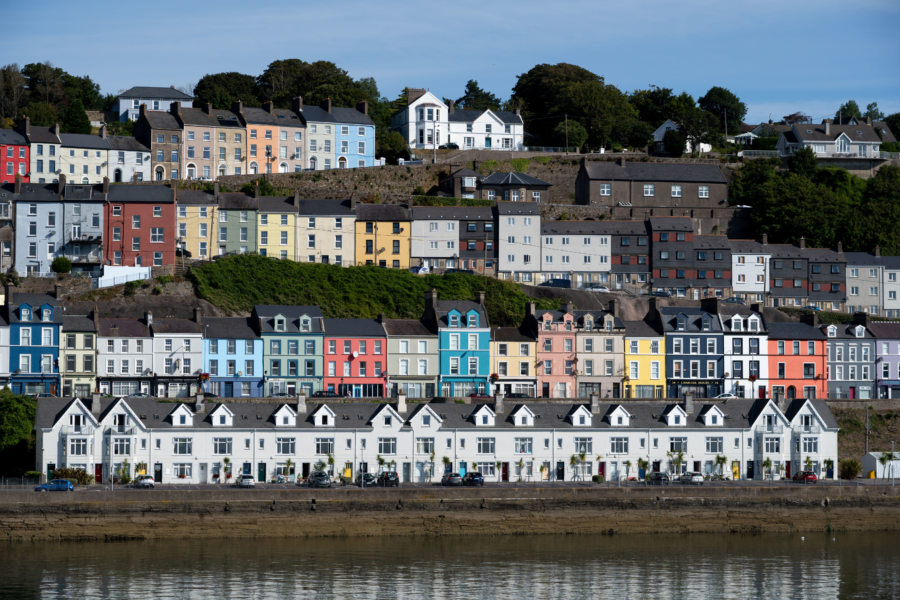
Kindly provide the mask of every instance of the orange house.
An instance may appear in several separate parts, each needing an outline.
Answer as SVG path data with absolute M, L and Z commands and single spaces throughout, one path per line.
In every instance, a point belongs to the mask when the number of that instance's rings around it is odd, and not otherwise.
M 807 323 L 768 323 L 769 336 L 768 343 L 769 394 L 771 398 L 827 398 L 827 346 L 826 337 L 822 331 Z

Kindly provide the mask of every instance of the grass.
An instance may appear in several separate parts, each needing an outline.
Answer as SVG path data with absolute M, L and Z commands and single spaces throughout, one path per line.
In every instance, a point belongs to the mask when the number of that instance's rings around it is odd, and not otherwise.
M 225 258 L 190 269 L 188 276 L 194 285 L 197 296 L 226 311 L 246 314 L 257 304 L 318 305 L 328 318 L 373 318 L 383 313 L 390 318 L 420 318 L 424 307 L 424 293 L 433 288 L 438 291 L 440 299 L 475 300 L 477 291 L 486 291 L 486 308 L 491 326 L 508 326 L 520 324 L 524 316 L 527 302 L 534 300 L 522 292 L 518 286 L 489 277 L 461 273 L 419 276 L 408 271 L 387 269 L 370 266 L 348 267 L 311 263 L 298 263 L 253 255 L 239 255 Z M 558 300 L 535 300 L 539 308 L 557 308 Z

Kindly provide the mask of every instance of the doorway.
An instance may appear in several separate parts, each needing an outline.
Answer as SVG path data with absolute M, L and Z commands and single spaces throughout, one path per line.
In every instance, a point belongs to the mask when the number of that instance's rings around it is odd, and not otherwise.
M 556 467 L 556 480 L 561 481 L 565 481 L 565 463 L 562 461 L 558 461 Z
M 154 463 L 154 483 L 162 483 L 163 473 L 163 468 L 161 463 Z M 102 477 L 102 471 L 101 474 Z
M 501 467 L 501 482 L 509 482 L 509 462 L 502 462 Z

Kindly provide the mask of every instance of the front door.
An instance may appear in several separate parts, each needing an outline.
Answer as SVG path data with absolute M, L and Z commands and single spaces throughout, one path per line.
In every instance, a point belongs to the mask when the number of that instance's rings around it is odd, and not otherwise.
M 226 382 L 224 386 L 224 392 L 223 397 L 227 398 L 231 398 L 235 397 L 233 392 L 234 388 L 234 382 Z
M 789 459 L 785 464 L 785 477 L 789 479 L 791 478 L 791 462 Z
M 697 460 L 693 461 L 693 471 L 696 472 L 700 472 L 701 470 L 701 461 L 695 461 Z
M 848 395 L 849 399 L 855 399 L 856 397 L 856 389 L 854 386 L 850 386 L 848 390 Z
M 261 461 L 258 465 L 257 480 L 264 483 L 267 479 L 266 476 L 267 474 L 266 463 Z
M 244 462 L 242 466 L 242 471 L 241 469 L 242 474 L 247 475 L 251 475 L 252 473 L 252 464 L 249 462 Z
M 486 137 L 485 142 L 485 148 L 491 148 L 492 146 L 492 142 L 490 137 Z
M 411 462 L 404 462 L 402 466 L 403 474 L 403 482 L 407 482 L 411 481 Z
M 562 461 L 558 461 L 556 467 L 556 480 L 560 481 L 564 481 L 565 477 L 565 463 Z
M 747 479 L 752 480 L 754 477 L 754 461 L 748 459 L 747 464 Z
M 509 481 L 509 463 L 504 461 L 501 465 L 501 479 L 504 483 Z
M 740 462 L 734 461 L 731 466 L 732 475 L 732 479 L 736 481 L 740 479 Z
M 302 465 L 302 470 L 301 472 L 304 479 L 308 478 L 310 473 L 310 463 L 306 462 L 305 461 Z
M 207 483 L 208 466 L 207 463 L 199 463 L 199 483 Z M 224 476 L 224 469 L 223 471 L 223 478 Z
M 462 460 L 459 464 L 459 472 L 460 476 L 465 476 L 466 472 L 466 463 Z
M 102 482 L 103 474 L 103 463 L 96 463 L 94 472 L 95 482 Z
M 606 463 L 605 461 L 602 461 L 598 462 L 598 474 L 601 478 L 605 480 L 606 468 Z
M 53 480 L 53 476 L 56 469 L 56 463 L 48 463 L 47 468 L 47 481 Z M 101 481 L 102 479 L 102 464 L 100 465 L 101 471 Z

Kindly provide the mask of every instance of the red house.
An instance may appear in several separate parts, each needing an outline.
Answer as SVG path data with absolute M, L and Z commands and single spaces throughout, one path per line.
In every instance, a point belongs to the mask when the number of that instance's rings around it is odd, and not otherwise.
M 769 392 L 771 398 L 827 398 L 827 354 L 826 337 L 820 329 L 806 323 L 793 323 L 769 322 L 768 326 L 769 334 L 768 346 Z
M 174 190 L 170 186 L 121 184 L 110 186 L 105 209 L 104 264 L 130 266 L 166 266 L 175 264 L 176 242 L 176 214 Z
M 26 138 L 14 130 L 0 129 L 0 183 L 14 183 L 16 175 L 21 176 L 24 183 L 30 182 L 30 151 Z
M 387 339 L 385 330 L 380 320 L 366 319 L 325 319 L 324 390 L 334 392 L 341 396 L 362 397 L 384 397 L 387 369 Z

